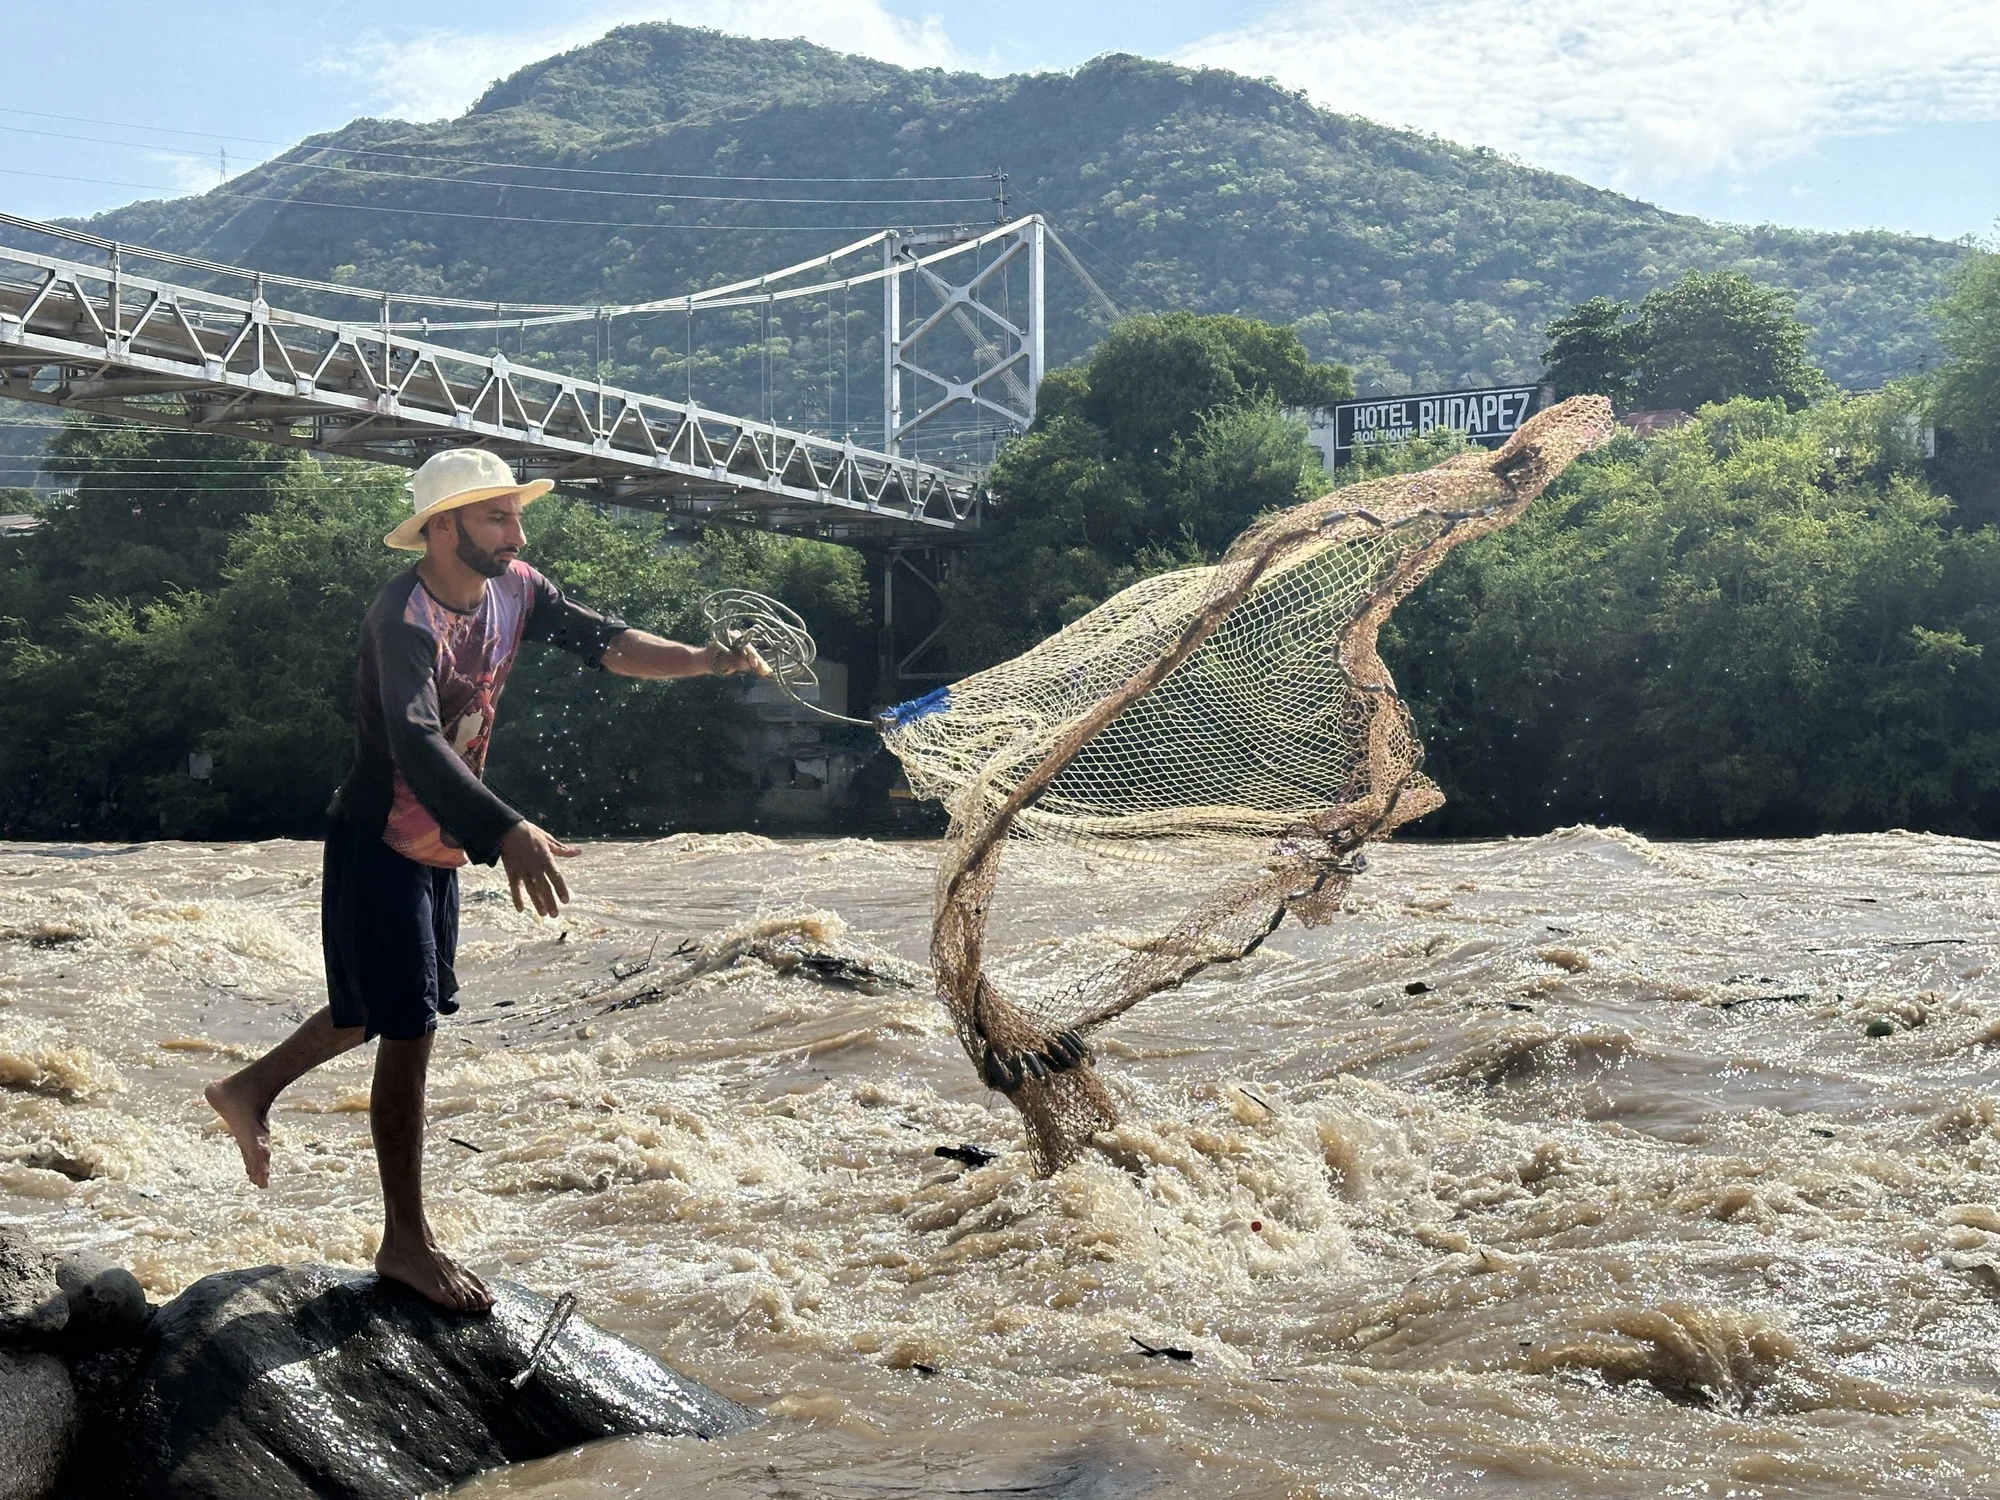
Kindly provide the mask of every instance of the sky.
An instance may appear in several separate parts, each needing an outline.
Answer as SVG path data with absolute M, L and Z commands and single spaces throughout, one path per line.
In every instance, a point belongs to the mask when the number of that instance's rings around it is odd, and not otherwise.
M 365 114 L 437 120 L 463 111 L 495 77 L 624 22 L 668 19 L 753 35 L 799 37 L 902 64 L 999 72 L 1070 68 L 1106 51 L 1125 51 L 1273 77 L 1326 107 L 1481 145 L 1676 209 L 1722 219 L 1825 229 L 1888 228 L 1949 238 L 1993 236 L 2000 211 L 2000 0 L 1693 0 L 1614 7 L 1592 0 L 1287 0 L 1281 4 L 1182 0 L 702 0 L 675 4 L 611 0 L 343 0 L 339 6 L 109 0 L 0 0 L 0 32 L 12 57 L 0 101 L 0 208 L 33 217 L 85 214 L 137 199 L 205 189 L 294 140 Z

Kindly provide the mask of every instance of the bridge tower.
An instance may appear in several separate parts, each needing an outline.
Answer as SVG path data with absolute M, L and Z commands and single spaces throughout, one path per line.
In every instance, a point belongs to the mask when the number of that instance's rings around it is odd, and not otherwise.
M 901 456 L 908 441 L 945 419 L 983 414 L 1010 431 L 1025 431 L 1034 419 L 1036 395 L 1045 371 L 1045 284 L 1047 227 L 1039 215 L 1010 224 L 1003 236 L 990 242 L 994 255 L 961 283 L 951 280 L 920 258 L 923 250 L 966 238 L 961 232 L 889 233 L 884 239 L 884 452 Z M 1028 305 L 1017 315 L 1006 297 L 1013 268 L 1026 259 Z M 933 306 L 912 323 L 906 322 L 905 280 L 913 281 L 913 295 L 928 293 Z M 971 351 L 943 347 L 947 328 L 965 336 Z M 913 414 L 906 416 L 905 395 L 912 399 Z
M 883 604 L 877 694 L 901 695 L 948 678 L 936 658 L 941 582 L 977 532 L 984 507 L 981 474 L 1000 438 L 1031 426 L 1046 365 L 1045 257 L 1052 248 L 1109 319 L 1119 310 L 1039 214 L 1008 221 L 1002 174 L 998 225 L 927 231 L 886 229 L 793 266 L 693 292 L 633 304 L 495 303 L 437 294 L 398 294 L 247 269 L 110 240 L 0 211 L 0 400 L 221 434 L 413 468 L 441 447 L 475 444 L 582 499 L 664 512 L 680 525 L 747 524 L 854 546 L 870 556 Z M 457 337 L 482 346 L 502 331 L 594 324 L 601 349 L 611 319 L 669 313 L 694 315 L 845 294 L 876 280 L 884 285 L 884 410 L 881 446 L 703 408 L 689 388 L 681 400 L 454 344 Z M 881 245 L 880 264 L 846 269 Z M 303 311 L 323 304 L 347 316 Z
M 892 232 L 883 239 L 883 452 L 900 457 L 930 433 L 986 420 L 988 461 L 994 438 L 1030 427 L 1046 366 L 1045 297 L 1047 227 L 1040 215 L 1014 222 L 992 246 L 992 258 L 953 279 L 924 262 L 923 253 L 964 239 L 963 231 Z M 872 561 L 881 603 L 877 672 L 878 693 L 893 699 L 951 679 L 936 648 L 942 632 L 942 585 L 948 568 L 965 560 L 959 549 L 894 544 Z M 1009 294 L 1025 265 L 1026 306 L 1017 311 Z

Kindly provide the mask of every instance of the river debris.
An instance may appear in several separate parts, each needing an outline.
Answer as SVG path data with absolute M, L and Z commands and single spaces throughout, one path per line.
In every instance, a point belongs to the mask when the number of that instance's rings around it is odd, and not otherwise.
M 610 966 L 613 979 L 621 982 L 651 969 L 660 938 L 656 933 L 647 950 L 646 957 L 634 964 L 615 962 Z M 694 945 L 684 938 L 669 957 L 682 957 L 694 951 Z
M 963 1143 L 958 1145 L 937 1146 L 932 1153 L 935 1157 L 953 1161 L 974 1169 L 989 1165 L 999 1159 L 998 1153 L 971 1143 Z
M 1142 1356 L 1149 1359 L 1163 1357 L 1171 1361 L 1190 1362 L 1195 1358 L 1194 1351 L 1185 1348 L 1167 1345 L 1151 1345 L 1135 1336 L 1128 1335 L 1132 1343 L 1137 1346 Z
M 665 1002 L 700 981 L 753 967 L 846 988 L 871 996 L 922 988 L 922 979 L 916 967 L 847 937 L 845 923 L 831 912 L 809 911 L 762 916 L 699 941 L 681 939 L 670 953 L 656 960 L 657 938 L 642 960 L 612 962 L 609 983 L 571 987 L 567 992 L 526 1002 L 507 1021 L 530 1030 L 574 1025 L 581 1011 L 604 1017 Z M 471 1025 L 488 1024 L 501 1016 L 473 1018 Z
M 574 1290 L 562 1292 L 557 1299 L 523 1369 L 508 1382 L 515 1391 L 521 1390 L 539 1367 L 564 1327 L 576 1310 L 578 1299 Z
M 1725 997 L 1714 1002 L 1713 1009 L 1728 1011 L 1746 1005 L 1758 1003 L 1785 1004 L 1797 1004 L 1811 1001 L 1814 997 L 1811 992 L 1799 991 L 1750 994 Z
M 662 1001 L 695 981 L 752 962 L 782 974 L 795 974 L 873 994 L 918 988 L 918 979 L 911 967 L 887 955 L 850 943 L 838 918 L 816 913 L 790 917 L 764 918 L 696 944 L 682 943 L 673 956 L 684 961 L 676 971 L 654 974 L 650 963 L 624 980 L 615 989 L 590 997 L 600 1014 L 633 1009 Z

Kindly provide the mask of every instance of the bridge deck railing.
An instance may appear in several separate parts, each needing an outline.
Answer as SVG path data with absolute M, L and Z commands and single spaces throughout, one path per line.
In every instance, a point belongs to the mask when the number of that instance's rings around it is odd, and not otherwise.
M 178 425 L 412 468 L 443 446 L 480 445 L 505 457 L 523 477 L 549 477 L 571 494 L 708 521 L 743 523 L 862 545 L 930 547 L 977 528 L 981 503 L 977 481 L 965 473 L 570 375 L 442 346 L 388 326 L 332 320 L 272 306 L 256 282 L 248 299 L 125 273 L 114 250 L 107 266 L 0 245 L 0 396 L 123 419 Z

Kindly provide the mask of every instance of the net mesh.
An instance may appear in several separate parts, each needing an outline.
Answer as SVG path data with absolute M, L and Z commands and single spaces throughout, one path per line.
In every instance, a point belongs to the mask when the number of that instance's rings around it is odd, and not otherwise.
M 1420 771 L 1422 748 L 1376 643 L 1389 612 L 1456 546 L 1509 524 L 1570 462 L 1613 430 L 1608 401 L 1579 396 L 1536 415 L 1497 452 L 1469 451 L 1431 469 L 1352 486 L 1254 522 L 1216 565 L 1155 576 L 1125 590 L 1028 652 L 884 715 L 883 734 L 919 796 L 944 800 L 952 817 L 935 893 L 932 957 L 940 993 L 974 1066 L 1021 1111 L 1041 1170 L 1057 1171 L 1118 1117 L 1087 1038 L 1144 999 L 1253 952 L 1287 915 L 1316 926 L 1337 912 L 1367 844 L 1439 806 L 1443 795 Z M 1215 892 L 1159 935 L 1106 967 L 1004 992 L 988 973 L 987 920 L 1001 891 L 1002 856 L 1012 836 L 1059 842 L 1126 860 L 1206 861 L 1215 867 Z

